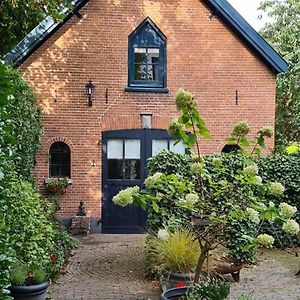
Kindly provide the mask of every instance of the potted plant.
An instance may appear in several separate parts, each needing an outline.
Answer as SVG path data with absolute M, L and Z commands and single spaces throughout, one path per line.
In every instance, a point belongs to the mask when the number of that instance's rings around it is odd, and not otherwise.
M 176 300 L 178 299 L 197 300 L 203 299 L 208 300 L 223 300 L 227 298 L 230 293 L 230 286 L 228 282 L 222 280 L 210 279 L 200 284 L 195 284 L 188 287 L 171 289 L 165 292 L 161 295 L 160 300 Z
M 152 267 L 160 272 L 161 281 L 163 290 L 167 290 L 176 287 L 183 287 L 189 285 L 193 282 L 194 271 L 200 252 L 199 246 L 195 237 L 190 231 L 181 229 L 180 230 L 176 230 L 172 233 L 168 233 L 165 229 L 161 229 L 156 236 L 151 237 L 148 241 L 148 247 L 147 251 L 151 253 Z
M 49 178 L 45 180 L 45 186 L 48 193 L 53 195 L 54 194 L 62 194 L 66 193 L 67 188 L 69 184 L 69 180 L 66 178 Z
M 26 264 L 18 263 L 12 269 L 10 273 L 10 277 L 11 285 L 9 288 L 12 297 L 16 300 L 43 300 L 46 298 L 46 294 L 49 284 L 47 278 L 46 273 L 42 267 L 36 266 L 29 268 Z

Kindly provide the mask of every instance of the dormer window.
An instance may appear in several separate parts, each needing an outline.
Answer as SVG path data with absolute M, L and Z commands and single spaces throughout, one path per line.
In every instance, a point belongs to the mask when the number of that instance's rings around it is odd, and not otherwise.
M 166 85 L 166 38 L 154 23 L 147 17 L 129 37 L 128 44 L 128 86 L 125 91 L 155 92 L 168 92 Z

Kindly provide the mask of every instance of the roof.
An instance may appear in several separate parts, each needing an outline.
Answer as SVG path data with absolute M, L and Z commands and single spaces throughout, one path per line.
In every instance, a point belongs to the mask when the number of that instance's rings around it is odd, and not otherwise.
M 288 63 L 284 60 L 282 56 L 274 50 L 258 32 L 254 30 L 240 14 L 225 0 L 203 0 L 212 10 L 214 14 L 220 16 L 233 30 L 254 52 L 257 56 L 261 58 L 264 63 L 276 74 L 287 71 L 288 67 Z M 82 7 L 89 1 L 87 0 L 77 0 L 72 2 L 73 6 L 73 10 L 67 13 L 67 9 L 65 8 L 66 16 L 62 22 L 55 22 L 53 18 L 48 16 L 22 40 L 19 42 L 15 48 L 4 56 L 5 61 L 14 65 L 19 65 L 23 62 L 38 48 L 53 34 L 71 18 Z
M 78 14 L 78 10 L 86 4 L 89 0 L 76 0 L 71 2 L 72 6 L 73 4 L 73 8 L 70 12 L 67 8 L 62 8 L 62 12 L 66 14 L 64 18 L 61 22 L 57 22 L 50 16 L 47 17 L 41 22 L 26 36 L 8 53 L 3 57 L 4 61 L 13 65 L 19 65 L 23 62 L 37 49 L 53 34 L 61 27 L 74 15 Z

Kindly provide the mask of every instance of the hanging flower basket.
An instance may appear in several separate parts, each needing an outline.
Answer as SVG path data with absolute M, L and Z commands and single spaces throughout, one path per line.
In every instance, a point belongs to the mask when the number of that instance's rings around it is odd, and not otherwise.
M 70 179 L 66 178 L 49 178 L 45 179 L 45 186 L 47 193 L 51 195 L 60 194 L 65 194 L 67 190 L 68 186 L 73 182 Z

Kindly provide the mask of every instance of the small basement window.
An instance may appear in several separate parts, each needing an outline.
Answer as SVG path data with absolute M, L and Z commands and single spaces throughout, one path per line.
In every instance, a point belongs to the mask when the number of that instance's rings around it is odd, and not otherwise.
M 157 92 L 169 92 L 166 88 L 166 38 L 154 23 L 147 17 L 129 37 L 128 44 L 128 84 L 126 91 Z
M 49 176 L 52 177 L 66 177 L 70 178 L 70 149 L 68 145 L 63 142 L 56 142 L 51 145 L 49 153 Z

